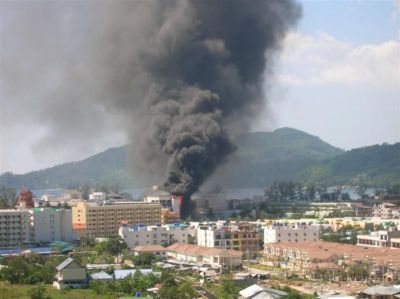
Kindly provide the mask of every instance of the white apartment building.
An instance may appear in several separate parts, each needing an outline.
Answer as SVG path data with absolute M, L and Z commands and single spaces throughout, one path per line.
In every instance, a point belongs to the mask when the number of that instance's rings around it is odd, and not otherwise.
M 129 226 L 124 226 L 119 228 L 119 236 L 127 243 L 129 248 L 133 249 L 138 246 L 153 245 L 169 245 L 174 243 L 187 244 L 188 242 L 188 229 L 186 225 L 178 224 L 169 224 L 161 226 L 146 226 L 140 225 L 128 227 Z
M 372 213 L 374 217 L 378 217 L 383 219 L 387 219 L 400 218 L 400 207 L 397 207 L 395 204 L 391 203 L 382 203 L 380 204 L 376 204 L 373 209 Z
M 215 225 L 211 225 L 199 226 L 197 230 L 197 245 L 213 248 L 219 248 L 237 250 L 244 252 L 250 252 L 254 253 L 258 251 L 259 245 L 259 236 L 255 225 L 253 224 L 242 222 L 232 224 L 222 223 L 218 223 Z
M 30 219 L 28 211 L 24 210 L 7 209 L 3 210 L 0 210 L 0 248 L 13 248 L 21 246 L 25 244 L 30 243 L 31 238 L 30 225 Z
M 49 243 L 55 241 L 72 241 L 77 239 L 72 229 L 72 210 L 49 208 L 33 208 L 29 210 L 31 231 L 32 238 L 31 242 L 38 243 Z
M 36 243 L 49 243 L 55 241 L 74 241 L 76 238 L 72 230 L 72 214 L 70 210 L 51 208 L 33 208 L 31 209 L 18 209 L 0 210 L 0 248 L 14 248 Z
M 388 229 L 390 230 L 383 230 L 372 232 L 368 235 L 357 235 L 357 245 L 363 246 L 380 247 L 393 247 L 397 248 L 397 240 L 399 240 L 400 236 L 400 232 L 393 228 Z
M 264 230 L 264 244 L 276 243 L 287 242 L 292 242 L 294 243 L 306 241 L 319 241 L 319 226 L 310 223 L 300 222 L 298 223 L 274 223 L 265 227 Z

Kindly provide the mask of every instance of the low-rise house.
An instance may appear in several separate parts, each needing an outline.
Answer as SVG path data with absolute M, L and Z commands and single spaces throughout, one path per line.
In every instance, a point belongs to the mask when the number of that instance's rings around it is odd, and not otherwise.
M 222 249 L 218 248 L 211 248 L 207 247 L 188 244 L 179 244 L 177 243 L 167 247 L 168 252 L 167 253 L 168 256 L 178 261 L 191 264 L 206 264 L 217 267 L 221 270 L 226 269 L 233 268 L 241 266 L 242 262 L 242 257 L 243 253 L 239 251 Z
M 55 276 L 55 280 L 53 284 L 57 289 L 70 288 L 82 288 L 87 286 L 87 280 L 86 269 L 72 258 L 68 258 L 56 267 L 57 272 Z
M 391 241 L 391 248 L 399 248 L 400 250 L 400 238 L 392 238 Z
M 383 230 L 372 232 L 368 235 L 357 235 L 357 245 L 363 246 L 384 247 L 391 247 L 395 248 L 398 246 L 392 246 L 392 242 L 393 238 L 400 238 L 400 231 L 398 231 L 395 228 L 391 228 L 387 230 Z M 396 245 L 396 239 L 394 239 L 394 245 Z
M 398 299 L 400 296 L 400 285 L 395 285 L 387 286 L 377 285 L 368 288 L 362 291 L 360 295 L 361 298 L 376 299 Z
M 244 289 L 239 292 L 239 298 L 242 299 L 277 299 L 288 295 L 289 294 L 283 291 L 254 284 Z
M 135 256 L 145 253 L 150 253 L 160 257 L 166 257 L 167 255 L 167 250 L 166 248 L 159 245 L 146 245 L 144 246 L 137 246 L 133 249 L 134 253 Z

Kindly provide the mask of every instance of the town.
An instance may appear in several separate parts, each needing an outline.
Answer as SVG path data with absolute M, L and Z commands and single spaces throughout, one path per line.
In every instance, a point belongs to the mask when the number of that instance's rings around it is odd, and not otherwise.
M 364 195 L 357 200 L 321 198 L 317 201 L 291 200 L 276 200 L 267 189 L 265 196 L 248 198 L 230 198 L 221 191 L 194 194 L 191 200 L 196 207 L 195 219 L 180 220 L 182 198 L 167 192 L 155 185 L 137 199 L 121 194 L 92 190 L 85 196 L 78 190 L 65 190 L 58 195 L 44 193 L 39 197 L 27 189 L 20 190 L 14 208 L 0 209 L 0 271 L 1 287 L 12 293 L 24 288 L 12 289 L 13 284 L 22 285 L 34 294 L 61 292 L 69 298 L 92 298 L 131 296 L 150 298 L 284 298 L 291 296 L 298 298 L 394 298 L 400 294 L 400 194 Z M 275 207 L 275 216 L 258 218 L 266 205 Z

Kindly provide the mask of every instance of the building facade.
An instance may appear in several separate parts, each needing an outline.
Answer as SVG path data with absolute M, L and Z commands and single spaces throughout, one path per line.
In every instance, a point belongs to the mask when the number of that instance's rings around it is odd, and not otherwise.
M 304 222 L 294 223 L 281 223 L 277 222 L 267 226 L 264 229 L 264 243 L 267 244 L 271 243 L 292 242 L 315 241 L 319 241 L 319 226 L 309 223 Z
M 154 245 L 161 245 L 166 246 L 175 243 L 188 244 L 188 229 L 186 225 L 178 224 L 168 224 L 170 225 L 156 226 L 146 226 L 140 225 L 127 227 L 129 226 L 119 227 L 119 236 L 127 243 L 129 248 L 132 249 L 137 246 Z
M 331 275 L 331 279 L 338 278 L 339 271 L 343 276 L 345 272 L 348 277 L 343 279 L 352 279 L 359 280 L 368 279 L 376 281 L 386 280 L 387 281 L 396 281 L 400 276 L 400 251 L 396 249 L 368 247 L 337 243 L 333 242 L 313 241 L 306 241 L 297 243 L 289 242 L 265 244 L 264 252 L 265 254 L 263 262 L 269 265 L 280 266 L 292 272 L 308 277 L 315 278 L 321 271 L 325 271 Z M 365 273 L 368 277 L 359 275 L 351 271 L 353 266 L 363 267 Z
M 156 225 L 161 223 L 161 205 L 155 203 L 133 202 L 115 202 L 111 204 L 92 203 L 90 202 L 79 201 L 72 209 L 72 219 L 74 232 L 78 233 L 82 237 L 92 238 L 103 237 L 117 236 L 121 225 L 136 225 L 140 224 L 147 225 Z
M 176 243 L 167 247 L 167 256 L 181 262 L 192 264 L 207 264 L 216 267 L 220 268 L 221 270 L 226 269 L 238 267 L 242 264 L 242 257 L 243 253 L 239 251 L 223 249 L 219 248 L 212 248 L 201 246 L 185 244 L 180 244 Z
M 259 236 L 254 224 L 238 222 L 240 223 L 228 224 L 199 226 L 197 230 L 197 245 L 213 248 L 219 248 L 237 250 L 246 253 L 248 252 L 255 253 L 259 250 Z
M 11 248 L 20 247 L 31 242 L 30 219 L 29 211 L 25 210 L 5 209 L 7 210 L 0 210 L 0 248 Z
M 72 211 L 68 209 L 46 208 L 34 208 L 29 210 L 30 218 L 30 226 L 32 238 L 32 242 L 37 243 L 49 243 L 55 241 L 72 241 L 78 238 L 73 234 L 72 223 Z
M 382 247 L 390 247 L 397 248 L 397 244 L 396 240 L 400 237 L 400 231 L 398 231 L 394 229 L 391 229 L 387 230 L 383 230 L 372 232 L 368 235 L 357 235 L 357 245 L 363 246 Z M 393 246 L 392 244 L 393 241 Z
M 383 219 L 387 219 L 400 218 L 400 208 L 394 204 L 393 203 L 385 202 L 387 203 L 383 203 L 374 205 L 373 211 L 372 213 L 374 217 L 378 217 Z
M 58 289 L 71 288 L 83 288 L 87 286 L 87 280 L 86 269 L 81 265 L 71 258 L 68 258 L 63 262 L 56 267 L 55 280 L 52 285 Z

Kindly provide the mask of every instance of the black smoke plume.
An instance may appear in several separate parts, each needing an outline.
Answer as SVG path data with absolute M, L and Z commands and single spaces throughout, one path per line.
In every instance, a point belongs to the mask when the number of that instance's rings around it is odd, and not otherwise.
M 90 148 L 92 141 L 99 138 L 106 127 L 120 128 L 128 134 L 132 144 L 132 154 L 137 176 L 153 173 L 165 174 L 165 188 L 170 192 L 190 196 L 235 148 L 231 135 L 249 130 L 253 118 L 263 110 L 266 99 L 263 88 L 268 82 L 275 56 L 287 31 L 295 25 L 301 13 L 300 7 L 292 0 L 134 0 L 130 1 L 67 1 L 3 2 L 1 6 L 4 16 L 0 29 L 5 41 L 1 58 L 3 71 L 1 75 L 3 105 L 10 113 L 5 114 L 5 122 L 15 108 L 20 118 L 40 123 L 47 129 L 37 148 L 40 153 L 54 146 L 58 153 L 65 149 Z

